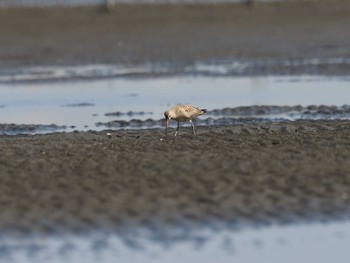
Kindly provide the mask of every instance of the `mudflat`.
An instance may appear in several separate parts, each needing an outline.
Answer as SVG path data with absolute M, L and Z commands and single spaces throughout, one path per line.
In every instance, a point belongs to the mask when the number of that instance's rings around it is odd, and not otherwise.
M 349 58 L 350 50 L 349 44 L 350 2 L 346 0 L 336 0 L 334 1 L 321 1 L 281 3 L 259 3 L 253 7 L 237 4 L 155 5 L 116 5 L 114 9 L 108 12 L 96 7 L 62 8 L 46 8 L 0 9 L 0 67 L 4 69 L 27 65 L 63 65 L 113 63 L 128 65 L 142 63 L 172 63 L 188 64 L 200 61 L 266 59 L 306 59 Z
M 47 231 L 61 229 L 77 231 L 85 227 L 118 227 L 125 223 L 146 224 L 155 221 L 171 224 L 180 220 L 202 222 L 212 219 L 226 223 L 244 222 L 261 223 L 332 219 L 349 215 L 350 190 L 350 121 L 296 121 L 290 122 L 239 125 L 223 127 L 209 126 L 198 126 L 196 137 L 191 134 L 190 127 L 181 129 L 179 136 L 165 135 L 162 129 L 109 131 L 112 137 L 106 137 L 107 132 L 78 132 L 28 136 L 0 136 L 0 231 Z
M 165 135 L 163 129 L 125 130 L 118 131 L 55 133 L 44 135 L 0 136 L 0 233 L 13 230 L 22 232 L 59 230 L 78 231 L 83 228 L 104 227 L 119 227 L 126 223 L 146 225 L 156 221 L 171 224 L 188 220 L 200 223 L 209 220 L 231 224 L 242 222 L 263 223 L 335 219 L 349 216 L 350 176 L 350 121 L 297 121 L 291 122 L 243 124 L 228 126 L 199 126 L 197 136 L 192 136 L 190 128 L 182 129 L 179 136 Z M 252 8 L 247 6 L 234 4 L 200 5 L 118 5 L 109 12 L 96 7 L 72 8 L 0 9 L 0 70 L 9 70 L 30 65 L 80 65 L 105 63 L 128 65 L 143 63 L 169 63 L 182 66 L 200 61 L 234 60 L 269 60 L 349 58 L 350 50 L 350 2 L 345 0 L 328 1 L 258 4 Z M 326 73 L 349 74 L 349 64 L 332 64 L 326 68 Z M 298 66 L 287 70 L 288 74 L 309 74 L 308 68 Z M 266 74 L 274 73 L 281 69 L 272 66 Z M 321 64 L 319 73 L 325 73 Z M 106 136 L 107 132 L 112 134 L 111 138 Z

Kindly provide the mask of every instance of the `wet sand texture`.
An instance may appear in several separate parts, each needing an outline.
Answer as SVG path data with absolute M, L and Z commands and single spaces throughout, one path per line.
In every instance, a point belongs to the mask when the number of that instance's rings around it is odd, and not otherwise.
M 107 13 L 92 7 L 88 8 L 46 9 L 0 9 L 0 68 L 6 68 L 27 65 L 60 65 L 102 63 L 132 64 L 137 63 L 175 63 L 186 64 L 198 61 L 205 61 L 238 59 L 242 60 L 261 59 L 348 58 L 350 53 L 348 27 L 350 23 L 350 2 L 346 0 L 318 1 L 291 3 L 257 4 L 253 9 L 245 5 L 229 4 L 203 5 L 117 5 L 113 11 Z
M 213 218 L 225 223 L 246 222 L 269 224 L 276 221 L 282 223 L 304 220 L 334 219 L 349 215 L 350 177 L 350 121 L 297 121 L 271 124 L 249 124 L 226 127 L 197 127 L 198 136 L 192 136 L 190 127 L 182 128 L 179 136 L 164 136 L 164 129 L 112 132 L 112 138 L 107 138 L 106 132 L 79 132 L 29 136 L 0 136 L 0 231 L 12 230 L 27 231 L 44 231 L 65 229 L 71 231 L 77 231 L 85 227 L 117 227 L 124 223 L 146 224 L 156 219 L 166 223 L 173 223 L 180 219 L 186 219 L 201 223 Z

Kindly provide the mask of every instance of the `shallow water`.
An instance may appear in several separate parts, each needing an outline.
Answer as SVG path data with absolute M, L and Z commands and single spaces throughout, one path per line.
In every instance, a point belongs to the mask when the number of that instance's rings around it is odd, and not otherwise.
M 248 228 L 239 230 L 198 228 L 190 231 L 180 228 L 169 229 L 159 232 L 136 228 L 120 233 L 102 232 L 92 232 L 88 234 L 76 235 L 70 234 L 41 236 L 39 235 L 23 237 L 0 237 L 0 256 L 1 262 L 136 262 L 234 262 L 267 262 L 271 263 L 284 262 L 288 263 L 303 262 L 349 262 L 350 258 L 348 250 L 348 245 L 350 241 L 350 222 L 335 222 L 333 223 L 318 223 L 281 226 L 272 226 L 264 228 Z
M 302 118 L 307 119 L 329 119 L 333 118 L 344 119 L 350 119 L 350 114 L 347 106 L 335 111 L 314 111 L 304 108 L 298 112 L 293 108 L 288 111 L 283 108 L 266 108 L 258 114 L 256 105 L 264 105 L 291 106 L 300 105 L 304 107 L 311 105 L 334 105 L 338 107 L 349 103 L 350 91 L 349 87 L 350 79 L 345 77 L 304 76 L 292 77 L 278 76 L 258 77 L 239 77 L 179 76 L 163 78 L 121 78 L 84 81 L 45 82 L 15 83 L 0 83 L 0 124 L 37 124 L 65 126 L 66 130 L 101 130 L 107 127 L 119 127 L 107 124 L 113 121 L 129 121 L 133 119 L 140 121 L 133 126 L 137 128 L 148 127 L 156 127 L 162 124 L 163 112 L 173 105 L 180 103 L 189 103 L 210 110 L 209 115 L 200 117 L 198 124 L 209 125 L 213 120 L 221 118 L 219 123 L 233 124 L 236 119 L 245 118 L 261 118 L 265 120 L 293 120 Z M 243 106 L 253 106 L 250 111 L 243 113 L 234 109 L 232 116 L 228 115 L 224 108 L 233 108 Z M 27 132 L 51 132 L 55 127 L 47 130 L 39 128 Z M 155 120 L 147 124 L 140 122 L 148 119 Z M 134 127 L 128 124 L 121 127 Z M 11 133 L 10 129 L 2 133 Z M 103 124 L 96 127 L 96 123 Z

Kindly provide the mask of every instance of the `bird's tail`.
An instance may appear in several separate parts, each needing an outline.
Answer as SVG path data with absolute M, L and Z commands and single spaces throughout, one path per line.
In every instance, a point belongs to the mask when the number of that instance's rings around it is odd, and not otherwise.
M 207 111 L 207 109 L 201 109 L 201 114 L 205 114 Z

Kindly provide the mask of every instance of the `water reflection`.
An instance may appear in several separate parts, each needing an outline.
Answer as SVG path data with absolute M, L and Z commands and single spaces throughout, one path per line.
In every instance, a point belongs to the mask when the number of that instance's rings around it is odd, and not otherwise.
M 267 262 L 271 263 L 278 262 L 349 262 L 350 258 L 348 251 L 348 246 L 350 239 L 350 222 L 334 222 L 332 223 L 316 223 L 281 226 L 273 226 L 262 228 L 246 228 L 239 231 L 222 228 L 214 230 L 206 227 L 188 229 L 180 227 L 175 227 L 171 229 L 129 228 L 117 232 L 97 231 L 88 234 L 40 235 L 35 235 L 24 237 L 15 237 L 1 236 L 0 255 L 1 262 L 127 262 L 239 262 Z

